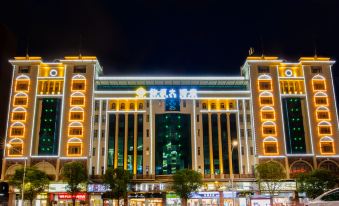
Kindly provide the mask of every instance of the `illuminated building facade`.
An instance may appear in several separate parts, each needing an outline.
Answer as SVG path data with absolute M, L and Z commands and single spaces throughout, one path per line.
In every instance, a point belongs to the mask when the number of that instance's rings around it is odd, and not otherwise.
M 289 63 L 275 57 L 248 57 L 241 69 L 241 75 L 236 77 L 103 77 L 101 66 L 95 57 L 66 57 L 56 62 L 43 62 L 40 57 L 17 57 L 9 62 L 13 65 L 13 75 L 8 116 L 6 139 L 7 147 L 3 161 L 2 179 L 6 179 L 25 163 L 43 169 L 57 181 L 63 166 L 66 162 L 77 160 L 82 161 L 93 179 L 99 178 L 108 167 L 121 167 L 130 171 L 133 175 L 133 181 L 137 183 L 156 183 L 167 182 L 170 175 L 183 168 L 193 169 L 202 173 L 206 183 L 205 190 L 228 190 L 229 180 L 234 178 L 237 190 L 250 190 L 251 186 L 240 185 L 246 183 L 251 184 L 254 180 L 254 166 L 259 162 L 271 160 L 277 161 L 286 169 L 288 176 L 321 167 L 339 171 L 339 139 L 338 120 L 331 68 L 334 62 L 327 58 L 301 58 L 297 63 Z M 135 191 L 143 190 L 136 186 Z

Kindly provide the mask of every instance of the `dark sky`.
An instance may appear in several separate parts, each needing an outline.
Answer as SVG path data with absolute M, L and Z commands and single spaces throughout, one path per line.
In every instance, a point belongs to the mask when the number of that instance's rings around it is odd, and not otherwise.
M 261 55 L 263 47 L 265 55 L 276 55 L 295 62 L 301 56 L 313 56 L 315 47 L 319 56 L 328 56 L 336 60 L 339 56 L 339 1 L 334 0 L 252 1 L 229 0 L 217 1 L 210 0 L 174 1 L 159 0 L 147 1 L 108 0 L 104 1 L 95 0 L 31 0 L 23 1 L 7 0 L 0 3 L 0 82 L 2 98 L 0 109 L 0 136 L 3 136 L 8 104 L 8 98 L 11 70 L 7 59 L 17 56 L 24 56 L 26 52 L 27 42 L 29 42 L 29 55 L 34 56 L 42 56 L 46 61 L 61 58 L 66 55 L 78 55 L 81 41 L 81 51 L 83 55 L 96 55 L 103 66 L 105 74 L 117 75 L 239 75 L 239 69 L 247 55 L 249 47 L 254 47 L 257 55 Z M 335 76 L 339 76 L 339 72 L 335 70 Z

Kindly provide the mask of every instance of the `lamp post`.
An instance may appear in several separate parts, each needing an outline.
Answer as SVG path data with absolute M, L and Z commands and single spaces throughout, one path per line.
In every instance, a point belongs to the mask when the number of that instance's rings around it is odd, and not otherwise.
M 24 188 L 25 176 L 27 163 L 27 159 L 25 157 L 24 162 L 24 166 L 23 177 L 22 182 L 21 197 L 21 206 L 25 205 L 24 204 Z M 6 146 L 8 149 L 12 149 L 11 148 L 16 151 L 20 153 L 21 153 L 21 151 L 15 148 L 14 147 L 13 149 L 11 144 L 6 144 Z
M 231 170 L 232 174 L 231 175 L 231 179 L 232 195 L 232 199 L 233 205 L 231 206 L 235 206 L 235 197 L 234 192 L 235 194 L 234 189 L 234 175 L 233 168 L 233 164 L 230 165 L 232 165 Z M 233 153 L 234 147 L 235 149 L 238 145 L 238 141 L 236 140 L 235 140 L 233 142 L 232 140 L 231 156 L 231 161 L 233 161 Z

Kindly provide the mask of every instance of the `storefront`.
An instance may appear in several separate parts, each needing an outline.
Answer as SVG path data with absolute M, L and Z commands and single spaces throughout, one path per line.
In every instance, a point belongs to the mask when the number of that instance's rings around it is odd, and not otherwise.
M 73 196 L 71 194 L 67 193 L 66 186 L 67 188 L 67 184 L 59 183 L 53 183 L 49 185 L 49 200 L 52 204 L 54 206 L 67 206 L 72 205 L 72 199 L 75 198 L 76 202 L 76 206 L 84 205 L 84 204 L 88 203 L 89 198 L 87 193 L 86 192 L 82 192 L 77 194 Z M 82 187 L 83 191 L 87 191 L 86 190 L 85 186 Z
M 130 206 L 163 206 L 165 201 L 164 199 L 165 197 L 163 193 L 133 193 L 128 196 Z

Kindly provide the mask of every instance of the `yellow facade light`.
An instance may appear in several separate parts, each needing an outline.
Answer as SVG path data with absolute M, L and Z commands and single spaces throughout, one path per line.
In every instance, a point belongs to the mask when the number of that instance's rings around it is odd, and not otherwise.
M 73 106 L 78 106 L 85 107 L 85 97 L 83 96 L 74 96 L 70 98 L 70 105 Z
M 274 90 L 272 88 L 272 80 L 263 79 L 259 79 L 258 82 L 258 87 L 259 91 L 270 91 Z
M 69 121 L 84 121 L 84 111 L 70 111 L 69 114 Z
M 72 82 L 71 91 L 83 91 L 83 93 L 86 89 L 86 79 L 72 79 Z
M 317 110 L 316 113 L 316 117 L 317 121 L 327 121 L 331 120 L 330 113 L 329 111 L 323 110 Z
M 312 85 L 313 91 L 326 91 L 326 83 L 325 79 L 312 79 Z
M 264 155 L 279 155 L 278 142 L 274 141 L 264 141 L 263 144 Z
M 318 130 L 318 135 L 320 136 L 327 135 L 331 136 L 332 134 L 332 126 L 330 125 L 319 125 L 317 126 Z
M 321 141 L 320 144 L 320 153 L 324 155 L 331 155 L 335 154 L 334 143 L 333 141 Z
M 22 156 L 23 154 L 23 143 L 13 142 L 14 143 L 9 143 L 7 147 L 7 156 L 11 157 L 15 157 Z
M 26 111 L 15 111 L 11 113 L 11 121 L 17 121 L 26 122 L 26 113 L 27 115 Z
M 275 111 L 269 110 L 261 110 L 261 121 L 274 121 L 276 120 L 275 115 Z
M 275 136 L 276 134 L 276 125 L 262 125 L 262 135 L 265 136 Z
M 23 138 L 25 133 L 25 127 L 23 126 L 11 126 L 10 129 L 10 137 L 15 138 Z
M 69 126 L 68 132 L 68 136 L 73 137 L 83 137 L 83 126 Z
M 67 156 L 82 156 L 83 150 L 83 143 L 81 142 L 68 142 L 67 145 Z
M 22 106 L 27 107 L 28 103 L 28 97 L 26 96 L 15 96 L 13 101 L 13 105 L 14 107 L 17 106 Z
M 30 80 L 28 79 L 17 79 L 15 82 L 15 92 L 29 92 L 30 82 Z

